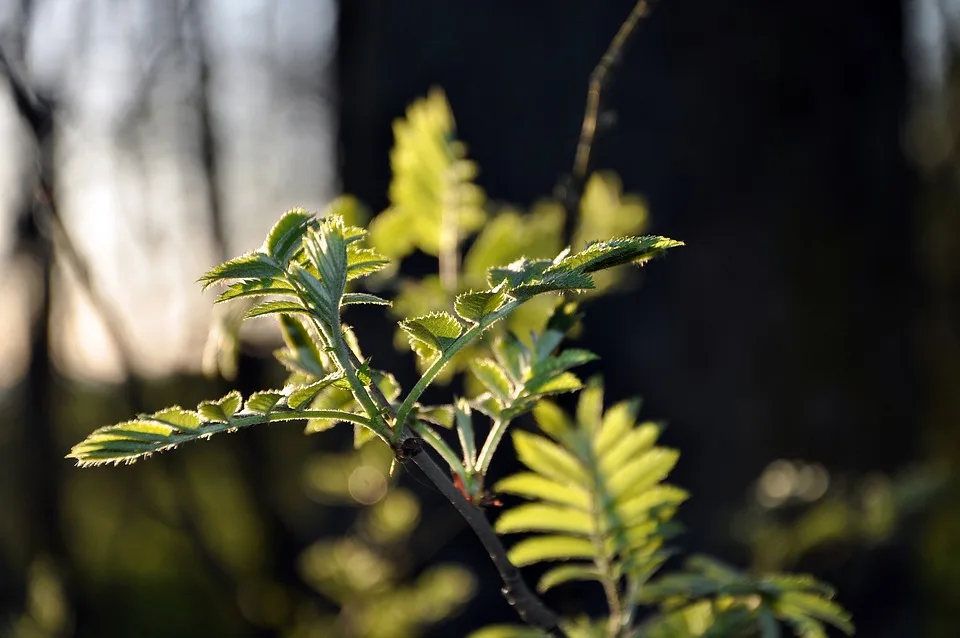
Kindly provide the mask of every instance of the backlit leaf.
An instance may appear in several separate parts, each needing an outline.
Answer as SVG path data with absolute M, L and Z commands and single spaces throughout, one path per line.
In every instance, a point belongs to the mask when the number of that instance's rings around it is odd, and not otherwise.
M 561 565 L 548 570 L 540 579 L 537 585 L 537 589 L 540 593 L 544 593 L 558 585 L 573 581 L 596 580 L 600 580 L 601 577 L 596 567 L 591 564 L 572 564 L 570 565 Z
M 413 347 L 415 342 L 421 344 L 429 349 L 438 353 L 445 352 L 462 333 L 462 326 L 451 314 L 444 312 L 438 312 L 402 321 L 398 324 L 407 333 Z
M 559 535 L 541 535 L 522 540 L 515 544 L 508 552 L 508 559 L 517 566 L 521 567 L 535 563 L 549 560 L 554 561 L 561 561 L 579 559 L 590 559 L 595 553 L 595 547 L 591 539 Z
M 474 360 L 471 364 L 471 370 L 474 375 L 491 393 L 502 401 L 504 405 L 508 404 L 512 398 L 513 390 L 509 380 L 506 375 L 497 363 L 490 359 L 483 358 Z
M 495 526 L 496 531 L 501 534 L 538 531 L 543 532 L 555 532 L 579 535 L 587 537 L 594 531 L 594 520 L 590 513 L 575 509 L 555 505 L 540 503 L 533 503 L 520 505 L 504 511 L 497 520 Z
M 245 315 L 246 318 L 251 318 L 273 314 L 309 314 L 308 310 L 298 301 L 275 300 L 259 303 L 248 310 Z
M 268 413 L 284 398 L 282 392 L 270 391 L 258 392 L 251 395 L 246 402 L 245 409 L 251 412 L 263 414 Z
M 498 310 L 506 301 L 507 295 L 502 287 L 494 290 L 462 293 L 456 297 L 454 305 L 457 313 L 462 319 L 478 323 L 486 316 Z
M 202 401 L 198 407 L 198 411 L 203 418 L 210 421 L 215 421 L 227 423 L 240 408 L 242 404 L 242 397 L 235 389 L 217 401 Z
M 231 285 L 217 298 L 216 303 L 221 303 L 235 298 L 259 296 L 278 295 L 290 295 L 295 294 L 295 290 L 286 282 L 279 278 L 273 278 L 271 279 L 250 279 L 240 281 Z
M 588 511 L 591 506 L 591 497 L 588 491 L 580 487 L 563 484 L 532 472 L 523 472 L 506 477 L 494 485 L 495 492 L 508 493 L 530 499 L 537 499 Z
M 252 252 L 220 264 L 203 275 L 199 280 L 205 289 L 211 285 L 220 281 L 234 279 L 270 279 L 284 275 L 283 270 L 272 258 L 259 252 Z
M 531 469 L 540 474 L 563 484 L 572 484 L 582 486 L 590 485 L 592 482 L 586 470 L 572 454 L 556 444 L 542 437 L 517 430 L 512 435 L 519 460 Z
M 302 239 L 308 228 L 311 221 L 315 219 L 313 215 L 301 208 L 296 208 L 288 211 L 279 219 L 270 231 L 264 244 L 263 251 L 275 259 L 278 264 L 285 265 L 292 259 L 301 246 Z
M 361 293 L 345 293 L 341 301 L 341 305 L 343 306 L 355 304 L 369 304 L 390 306 L 391 302 L 387 300 L 371 294 Z

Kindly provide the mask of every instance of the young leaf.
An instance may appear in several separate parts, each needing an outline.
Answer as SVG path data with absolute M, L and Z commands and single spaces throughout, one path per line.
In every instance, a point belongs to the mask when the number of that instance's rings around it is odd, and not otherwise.
M 527 299 L 533 296 L 549 292 L 579 292 L 595 288 L 594 280 L 586 273 L 575 271 L 557 271 L 546 273 L 540 277 L 510 289 L 510 294 L 519 299 Z
M 387 267 L 390 263 L 388 259 L 373 249 L 369 248 L 358 248 L 355 243 L 348 246 L 347 261 L 347 281 L 351 281 L 380 271 Z
M 585 467 L 570 452 L 542 437 L 517 430 L 513 435 L 514 443 L 519 459 L 528 467 L 542 475 L 563 484 L 586 486 L 592 483 Z
M 460 294 L 455 299 L 454 306 L 457 313 L 461 318 L 474 323 L 478 323 L 486 316 L 496 311 L 504 304 L 508 297 L 502 286 L 492 290 L 476 292 L 472 291 Z
M 217 401 L 205 401 L 200 403 L 198 407 L 198 411 L 201 417 L 209 421 L 227 423 L 240 408 L 242 403 L 242 397 L 235 389 Z
M 579 349 L 569 349 L 561 352 L 557 355 L 547 357 L 534 363 L 524 384 L 525 390 L 529 393 L 543 392 L 543 388 L 556 379 L 564 372 L 570 369 L 598 359 L 597 355 L 588 351 Z
M 529 350 L 513 333 L 508 331 L 497 336 L 492 347 L 493 352 L 498 362 L 513 382 L 519 384 L 526 375 L 530 365 L 531 354 Z
M 532 472 L 522 472 L 502 479 L 494 487 L 495 492 L 513 494 L 528 499 L 535 499 L 579 509 L 586 512 L 590 510 L 591 504 L 591 496 L 588 490 L 577 486 L 566 485 Z
M 509 380 L 504 372 L 496 362 L 490 359 L 483 358 L 475 360 L 471 364 L 471 370 L 476 378 L 496 397 L 500 400 L 502 405 L 508 405 L 513 397 L 513 389 Z
M 275 300 L 277 301 L 271 301 L 263 302 L 252 307 L 245 314 L 246 319 L 273 314 L 309 314 L 309 311 L 298 301 Z
M 549 570 L 538 580 L 537 589 L 540 593 L 545 593 L 554 587 L 571 581 L 580 580 L 601 580 L 601 575 L 595 566 L 591 564 L 573 564 L 569 565 L 562 565 Z
M 676 451 L 663 448 L 654 448 L 628 462 L 614 471 L 608 480 L 607 488 L 615 499 L 627 499 L 640 494 L 665 478 L 677 463 L 680 454 Z
M 309 230 L 304 240 L 304 247 L 311 264 L 317 270 L 322 297 L 320 305 L 329 308 L 332 312 L 339 308 L 347 280 L 347 247 L 344 235 L 344 227 L 342 218 L 332 217 L 323 220 L 318 230 Z M 332 317 L 324 317 L 332 326 L 334 322 Z
M 371 294 L 361 293 L 347 293 L 343 295 L 341 302 L 341 306 L 357 304 L 369 304 L 390 306 L 391 302 L 387 300 Z
M 571 435 L 574 429 L 574 425 L 564 412 L 557 405 L 546 400 L 537 401 L 537 403 L 533 410 L 533 414 L 539 428 L 555 440 L 562 441 Z
M 593 517 L 590 513 L 575 509 L 552 505 L 535 503 L 521 505 L 504 511 L 497 520 L 495 527 L 496 531 L 501 534 L 536 531 L 543 532 L 556 532 L 583 536 L 588 538 L 595 530 L 595 525 Z
M 290 315 L 280 314 L 278 318 L 286 348 L 275 353 L 278 360 L 293 372 L 303 374 L 308 378 L 319 379 L 325 376 L 329 363 L 317 346 L 317 342 L 306 327 L 296 318 Z
M 445 312 L 437 312 L 426 315 L 401 321 L 399 325 L 407 333 L 412 347 L 416 350 L 419 345 L 436 354 L 443 354 L 462 333 L 462 327 L 455 317 Z
M 280 278 L 266 279 L 252 279 L 242 280 L 230 286 L 217 298 L 216 303 L 221 303 L 233 299 L 245 297 L 276 295 L 294 295 L 295 291 L 292 286 Z
M 303 387 L 299 388 L 291 393 L 287 399 L 287 405 L 292 409 L 297 410 L 305 407 L 323 390 L 327 387 L 343 379 L 343 373 L 338 371 L 330 374 L 318 381 Z
M 288 211 L 278 220 L 269 233 L 262 249 L 268 255 L 274 258 L 277 263 L 284 265 L 291 261 L 301 247 L 302 239 L 314 217 L 304 209 L 296 208 Z
M 660 255 L 670 248 L 683 246 L 683 243 L 663 237 L 655 236 L 644 236 L 640 237 L 621 237 L 593 243 L 579 253 L 567 256 L 555 262 L 544 274 L 576 271 L 583 273 L 588 273 L 630 263 L 641 263 Z
M 169 425 L 181 431 L 194 430 L 199 427 L 203 422 L 197 412 L 188 411 L 183 409 L 178 406 L 173 406 L 162 410 L 152 415 L 141 415 L 139 419 L 147 419 Z
M 544 259 L 530 260 L 525 257 L 521 258 L 505 266 L 497 266 L 489 269 L 487 277 L 490 287 L 497 287 L 505 283 L 508 290 L 538 279 L 552 264 L 551 260 Z
M 525 539 L 517 543 L 509 550 L 508 555 L 511 562 L 520 567 L 548 560 L 561 560 L 590 559 L 595 555 L 595 547 L 592 541 L 588 539 L 570 536 L 556 535 L 543 535 Z
M 472 415 L 470 406 L 467 400 L 461 398 L 457 400 L 455 410 L 455 420 L 457 432 L 463 454 L 464 466 L 468 468 L 475 468 L 477 461 L 477 454 L 475 436 L 472 421 Z
M 245 409 L 250 412 L 262 414 L 268 414 L 284 397 L 281 392 L 268 391 L 253 393 L 246 402 Z
M 200 279 L 203 290 L 220 281 L 235 279 L 270 279 L 283 276 L 284 272 L 274 259 L 260 252 L 252 252 L 220 264 L 203 275 Z

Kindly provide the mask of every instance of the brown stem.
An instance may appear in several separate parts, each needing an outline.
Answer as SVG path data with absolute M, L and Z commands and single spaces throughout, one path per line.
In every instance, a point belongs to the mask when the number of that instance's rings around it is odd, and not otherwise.
M 397 451 L 398 457 L 403 462 L 412 461 L 454 506 L 482 543 L 503 581 L 502 593 L 507 601 L 527 624 L 542 629 L 552 636 L 565 636 L 556 614 L 544 605 L 542 601 L 529 589 L 517 568 L 509 560 L 504 546 L 481 510 L 472 504 L 455 488 L 448 475 L 423 451 L 421 438 L 405 429 L 405 437 Z
M 601 103 L 602 92 L 606 89 L 612 78 L 612 71 L 621 58 L 624 49 L 641 19 L 647 15 L 651 4 L 651 0 L 638 0 L 618 30 L 601 59 L 590 75 L 585 111 L 571 176 L 568 183 L 563 185 L 561 198 L 566 210 L 565 235 L 568 242 L 572 242 L 576 218 L 579 211 L 580 200 L 589 168 L 591 150 L 595 140 Z
M 498 571 L 503 582 L 502 593 L 509 604 L 515 608 L 518 614 L 526 623 L 544 630 L 550 635 L 561 637 L 566 635 L 560 627 L 558 616 L 552 611 L 529 589 L 517 568 L 510 562 L 503 544 L 481 510 L 470 502 L 453 484 L 449 475 L 440 468 L 429 455 L 423 452 L 422 439 L 408 427 L 404 427 L 402 440 L 395 450 L 398 460 L 404 463 L 411 460 L 451 503 L 480 540 Z M 389 403 L 374 383 L 371 387 L 373 399 L 383 408 L 390 409 Z M 348 350 L 352 365 L 359 366 L 360 362 L 354 353 Z

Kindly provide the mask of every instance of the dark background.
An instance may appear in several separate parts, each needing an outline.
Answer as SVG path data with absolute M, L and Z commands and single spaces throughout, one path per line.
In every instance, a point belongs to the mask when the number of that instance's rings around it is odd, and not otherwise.
M 856 510 L 864 477 L 887 481 L 895 502 L 895 520 L 878 537 L 855 533 L 857 513 L 840 519 L 839 533 L 784 568 L 813 572 L 836 585 L 862 636 L 948 636 L 960 590 L 956 488 L 946 481 L 931 495 L 913 496 L 903 480 L 954 467 L 960 453 L 960 240 L 950 71 L 935 95 L 910 75 L 909 16 L 898 2 L 775 3 L 751 1 L 663 0 L 637 30 L 606 93 L 592 167 L 613 170 L 650 205 L 650 232 L 684 240 L 687 247 L 645 269 L 641 287 L 590 305 L 582 345 L 601 354 L 609 401 L 642 394 L 645 416 L 670 422 L 663 441 L 683 452 L 673 480 L 694 494 L 680 515 L 688 530 L 678 543 L 684 550 L 710 552 L 745 567 L 755 559 L 749 540 L 757 526 L 754 482 L 776 458 L 821 463 L 831 474 L 830 496 Z M 271 635 L 277 629 L 247 622 L 235 607 L 236 585 L 252 574 L 268 574 L 294 597 L 313 597 L 295 570 L 297 555 L 315 539 L 343 528 L 325 509 L 296 495 L 297 470 L 307 455 L 344 443 L 342 437 L 300 439 L 297 431 L 253 431 L 204 445 L 224 453 L 186 450 L 128 468 L 95 470 L 84 495 L 111 502 L 88 511 L 142 508 L 150 484 L 171 485 L 210 455 L 241 482 L 260 537 L 252 556 L 212 567 L 196 558 L 205 501 L 192 502 L 153 550 L 179 566 L 176 577 L 137 580 L 136 570 L 111 569 L 109 553 L 97 564 L 73 540 L 76 516 L 62 504 L 76 498 L 77 471 L 59 459 L 69 445 L 95 426 L 122 419 L 137 405 L 188 404 L 227 386 L 188 376 L 128 383 L 90 397 L 44 362 L 43 330 L 35 327 L 30 372 L 1 400 L 8 458 L 32 459 L 4 477 L 18 497 L 8 505 L 7 566 L 0 574 L 0 607 L 16 633 L 37 555 L 47 556 L 62 584 L 63 602 L 77 635 Z M 633 2 L 351 2 L 340 5 L 336 69 L 339 175 L 343 187 L 376 211 L 386 207 L 392 120 L 433 85 L 444 88 L 471 156 L 481 167 L 479 182 L 491 197 L 525 206 L 548 196 L 571 167 L 590 74 Z M 460 635 L 489 621 L 513 619 L 478 543 L 466 531 L 449 536 L 434 558 L 465 562 L 478 573 L 479 591 L 461 615 L 437 627 L 432 636 Z M 255 350 L 243 355 L 238 385 L 248 391 L 279 374 Z M 407 479 L 423 500 L 425 520 L 450 514 L 441 498 Z M 21 222 L 20 245 L 43 257 L 43 235 Z M 547 597 L 558 608 L 576 598 L 595 610 L 594 592 L 577 590 Z M 931 158 L 916 150 L 931 136 L 948 149 Z M 84 407 L 81 423 L 63 406 L 63 396 Z M 775 515 L 791 522 L 813 506 L 803 505 Z M 190 502 L 191 481 L 171 491 Z M 135 525 L 116 534 L 139 534 Z

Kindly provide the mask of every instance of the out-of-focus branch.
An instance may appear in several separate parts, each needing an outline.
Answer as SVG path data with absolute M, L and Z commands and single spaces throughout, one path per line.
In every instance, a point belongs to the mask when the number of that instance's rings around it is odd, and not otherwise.
M 590 75 L 585 111 L 578 142 L 572 172 L 559 189 L 560 198 L 566 210 L 565 237 L 568 243 L 572 241 L 582 194 L 589 168 L 591 152 L 596 138 L 601 107 L 602 94 L 613 79 L 613 71 L 621 59 L 624 51 L 639 22 L 648 14 L 652 0 L 638 0 L 618 30 L 601 59 Z

